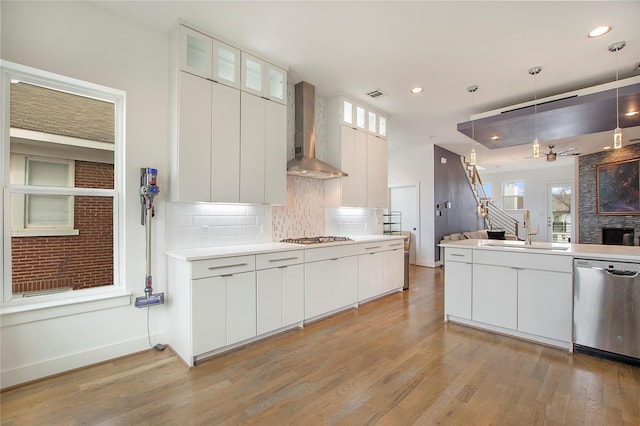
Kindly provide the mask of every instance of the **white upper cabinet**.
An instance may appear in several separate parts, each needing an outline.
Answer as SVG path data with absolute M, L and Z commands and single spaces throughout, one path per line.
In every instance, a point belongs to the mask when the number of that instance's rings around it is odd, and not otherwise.
M 212 79 L 220 83 L 236 88 L 240 88 L 240 57 L 241 55 L 240 50 L 217 40 L 213 39 L 212 50 Z
M 184 26 L 180 26 L 179 34 L 180 40 L 180 69 L 187 72 L 197 75 L 201 77 L 210 79 L 212 76 L 212 60 L 213 38 Z
M 285 70 L 247 53 L 242 51 L 241 86 L 242 90 L 282 104 L 286 104 L 287 75 Z
M 340 103 L 342 124 L 357 129 L 361 130 L 373 135 L 386 139 L 387 135 L 387 120 L 386 116 L 364 105 L 358 103 L 347 98 L 342 97 Z
M 268 63 L 267 64 L 267 75 L 269 95 L 268 96 L 269 99 L 286 105 L 287 81 L 287 74 L 285 70 Z

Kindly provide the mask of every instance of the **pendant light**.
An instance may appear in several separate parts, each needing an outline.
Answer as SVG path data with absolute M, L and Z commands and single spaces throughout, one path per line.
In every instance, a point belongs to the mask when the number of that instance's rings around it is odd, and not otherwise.
M 616 127 L 614 131 L 613 140 L 613 148 L 618 149 L 622 148 L 622 133 L 619 124 L 619 89 L 617 84 L 618 80 L 618 53 L 621 49 L 625 47 L 626 43 L 625 41 L 621 41 L 610 45 L 608 48 L 609 51 L 616 53 Z
M 475 121 L 476 120 L 472 119 L 472 148 L 470 153 L 470 157 L 469 166 L 476 166 L 476 160 L 477 160 L 475 148 Z M 476 85 L 472 85 L 467 88 L 467 91 L 472 94 L 472 98 L 474 98 L 474 93 L 478 90 L 478 86 Z M 475 102 L 472 102 L 473 106 L 475 106 Z
M 537 75 L 541 72 L 542 68 L 539 66 L 529 68 L 528 73 L 534 77 L 534 124 L 535 138 L 533 142 L 532 149 L 532 153 L 534 158 L 540 158 L 540 147 L 538 138 L 537 117 Z

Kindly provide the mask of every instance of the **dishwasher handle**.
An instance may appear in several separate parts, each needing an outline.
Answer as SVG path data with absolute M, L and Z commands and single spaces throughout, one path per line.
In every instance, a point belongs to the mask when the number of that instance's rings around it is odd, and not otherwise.
M 622 276 L 633 278 L 637 277 L 640 273 L 640 272 L 634 271 L 630 271 L 611 269 L 604 269 L 604 271 L 611 275 Z

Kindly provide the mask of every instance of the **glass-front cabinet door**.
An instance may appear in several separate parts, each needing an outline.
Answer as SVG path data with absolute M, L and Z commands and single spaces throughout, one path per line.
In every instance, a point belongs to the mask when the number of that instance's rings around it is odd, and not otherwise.
M 287 75 L 285 70 L 271 64 L 267 64 L 268 88 L 268 98 L 279 103 L 286 104 L 287 84 Z
M 386 139 L 387 137 L 386 117 L 382 116 L 378 116 L 378 123 L 379 121 L 378 128 L 378 133 L 381 137 Z
M 240 50 L 224 43 L 214 39 L 213 41 L 212 56 L 212 70 L 213 80 L 231 87 L 240 88 Z
M 263 97 L 265 88 L 264 81 L 266 66 L 266 62 L 244 52 L 241 53 L 242 61 L 242 67 L 241 71 L 242 75 L 241 80 L 242 89 L 248 92 Z
M 180 66 L 181 70 L 197 75 L 204 78 L 212 78 L 212 47 L 213 39 L 206 35 L 186 27 L 180 26 Z
M 342 123 L 352 127 L 354 123 L 354 106 L 352 102 L 346 99 L 342 99 Z

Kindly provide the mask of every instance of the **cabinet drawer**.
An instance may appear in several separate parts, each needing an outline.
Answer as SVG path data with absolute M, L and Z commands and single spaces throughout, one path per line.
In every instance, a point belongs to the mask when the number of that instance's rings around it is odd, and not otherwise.
M 374 241 L 376 242 L 371 242 L 358 244 L 358 254 L 365 254 L 377 252 L 385 250 L 385 246 L 386 242 L 380 241 Z
M 472 262 L 473 258 L 473 251 L 470 249 L 465 249 L 445 247 L 445 262 L 449 261 L 466 262 Z
M 244 256 L 201 260 L 192 262 L 192 279 L 232 274 L 251 271 L 255 271 L 255 255 Z
M 256 255 L 256 269 L 259 270 L 304 263 L 304 250 L 296 250 L 294 251 L 289 251 L 270 253 L 260 254 Z
M 518 253 L 502 251 L 480 250 L 475 251 L 473 257 L 474 263 L 491 265 L 495 265 L 526 269 L 540 270 L 571 273 L 573 269 L 572 257 L 568 256 L 551 254 L 525 253 Z
M 327 247 L 309 249 L 305 250 L 305 262 L 312 262 L 344 257 L 353 256 L 358 254 L 358 244 L 346 244 L 344 245 L 339 245 Z
M 385 250 L 391 250 L 402 249 L 404 252 L 404 241 L 403 239 L 400 239 L 396 240 L 386 241 L 384 244 Z

